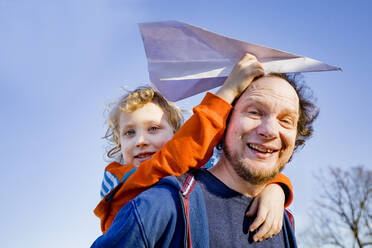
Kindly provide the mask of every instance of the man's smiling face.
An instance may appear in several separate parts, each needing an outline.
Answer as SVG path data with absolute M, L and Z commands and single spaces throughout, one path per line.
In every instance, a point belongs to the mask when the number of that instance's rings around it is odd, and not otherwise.
M 225 138 L 224 153 L 229 163 L 234 169 L 239 176 L 253 184 L 260 184 L 265 183 L 276 176 L 288 161 L 293 153 L 297 134 L 297 125 L 299 117 L 299 101 L 297 93 L 291 85 L 284 79 L 273 76 L 264 76 L 254 81 L 247 89 L 237 101 L 228 124 Z

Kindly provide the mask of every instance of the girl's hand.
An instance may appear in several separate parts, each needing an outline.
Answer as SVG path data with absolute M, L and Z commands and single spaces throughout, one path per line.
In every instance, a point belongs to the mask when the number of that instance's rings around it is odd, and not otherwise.
M 255 56 L 247 53 L 236 63 L 230 74 L 224 83 L 221 87 L 216 93 L 216 94 L 230 104 L 234 101 L 234 99 L 240 96 L 244 91 L 252 82 L 256 77 L 264 75 L 264 70 L 262 66 L 258 61 Z
M 251 225 L 249 229 L 250 233 L 259 227 L 258 232 L 252 237 L 255 242 L 263 241 L 262 240 L 273 237 L 281 231 L 283 222 L 285 195 L 283 190 L 280 185 L 276 184 L 268 184 L 265 188 L 254 200 L 249 210 L 246 214 L 248 216 L 254 216 L 257 211 L 257 216 L 254 221 Z

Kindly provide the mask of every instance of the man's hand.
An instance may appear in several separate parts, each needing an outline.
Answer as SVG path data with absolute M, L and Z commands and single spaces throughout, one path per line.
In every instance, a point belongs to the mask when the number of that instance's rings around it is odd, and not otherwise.
M 264 74 L 264 70 L 262 66 L 258 61 L 255 56 L 249 54 L 245 54 L 240 60 L 240 61 L 236 63 L 232 71 L 224 83 L 218 91 L 217 91 L 216 95 L 222 98 L 227 102 L 231 104 L 235 98 L 239 97 L 243 92 L 251 83 L 254 79 L 256 77 L 260 76 Z
M 266 186 L 264 190 L 255 198 L 249 210 L 246 214 L 248 216 L 253 216 L 257 211 L 257 216 L 254 221 L 251 225 L 249 229 L 250 233 L 260 227 L 257 233 L 253 236 L 253 240 L 256 242 L 272 237 L 279 233 L 282 227 L 283 223 L 284 205 L 285 199 L 285 195 L 281 187 L 277 184 L 271 184 Z

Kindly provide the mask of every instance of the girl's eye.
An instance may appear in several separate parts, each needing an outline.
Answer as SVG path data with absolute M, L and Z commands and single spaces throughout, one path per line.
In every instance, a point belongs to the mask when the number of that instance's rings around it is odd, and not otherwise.
M 124 132 L 124 136 L 130 136 L 135 134 L 135 131 L 133 130 L 126 130 L 128 131 Z
M 159 129 L 159 127 L 155 126 L 153 126 L 149 128 L 149 131 L 155 131 Z

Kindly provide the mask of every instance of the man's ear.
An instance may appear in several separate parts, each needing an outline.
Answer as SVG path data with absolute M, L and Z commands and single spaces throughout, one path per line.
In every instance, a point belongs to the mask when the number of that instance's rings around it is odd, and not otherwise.
M 230 111 L 228 116 L 226 120 L 226 125 L 223 136 L 219 143 L 217 144 L 216 148 L 220 151 L 222 151 L 225 145 L 225 138 L 227 131 L 228 127 L 231 117 L 232 113 L 234 110 L 234 105 L 233 105 L 232 109 Z M 233 103 L 233 104 L 236 102 L 236 98 Z
M 225 133 L 221 140 L 217 145 L 216 148 L 218 151 L 222 151 L 224 145 L 225 137 Z

